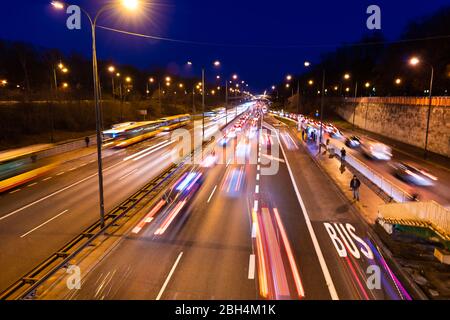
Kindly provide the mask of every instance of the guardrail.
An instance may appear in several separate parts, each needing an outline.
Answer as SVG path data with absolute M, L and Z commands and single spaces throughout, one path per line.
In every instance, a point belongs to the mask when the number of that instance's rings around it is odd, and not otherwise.
M 395 185 L 391 182 L 356 158 L 351 155 L 347 154 L 345 158 L 345 162 L 347 163 L 360 173 L 384 192 L 392 199 L 397 202 L 402 203 L 411 201 L 413 197 L 405 191 Z M 339 154 L 341 149 L 333 144 L 329 144 L 328 148 L 333 150 L 332 152 L 335 154 Z
M 44 282 L 48 280 L 59 270 L 69 265 L 71 260 L 75 258 L 81 251 L 92 245 L 93 241 L 106 232 L 111 227 L 117 225 L 117 222 L 127 214 L 141 201 L 147 197 L 159 194 L 164 185 L 190 158 L 195 155 L 199 148 L 204 148 L 214 141 L 211 140 L 200 145 L 178 163 L 172 165 L 146 185 L 111 211 L 105 215 L 104 220 L 105 225 L 102 229 L 100 220 L 97 221 L 69 242 L 59 250 L 54 253 L 32 270 L 23 276 L 0 294 L 0 300 L 13 300 L 30 298 L 34 296 L 36 291 Z M 232 123 L 232 121 L 222 127 L 223 128 Z
M 81 138 L 83 139 L 78 139 L 67 142 L 64 142 L 60 144 L 58 144 L 46 150 L 37 153 L 37 159 L 40 159 L 52 156 L 71 151 L 83 148 L 87 147 L 86 146 L 85 138 Z M 97 141 L 96 135 L 89 136 L 90 141 L 88 145 L 95 145 Z
M 401 203 L 410 202 L 413 198 L 412 196 L 391 182 L 356 158 L 351 155 L 347 154 L 345 161 L 347 163 L 373 183 L 385 193 L 392 199 L 397 202 Z M 339 155 L 341 149 L 332 143 L 328 144 L 328 149 L 334 154 Z M 297 123 L 297 121 L 286 117 L 281 117 Z

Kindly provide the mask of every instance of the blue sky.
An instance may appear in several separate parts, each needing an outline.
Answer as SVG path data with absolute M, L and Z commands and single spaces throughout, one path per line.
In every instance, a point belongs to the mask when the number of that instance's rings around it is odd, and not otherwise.
M 157 36 L 183 40 L 221 44 L 220 46 L 176 43 L 135 38 L 102 30 L 98 30 L 98 57 L 145 68 L 159 66 L 167 67 L 174 72 L 181 72 L 184 63 L 189 59 L 196 67 L 193 72 L 199 73 L 202 65 L 209 66 L 216 58 L 222 62 L 221 74 L 226 75 L 236 72 L 256 89 L 261 90 L 282 79 L 285 74 L 300 72 L 304 60 L 318 61 L 321 53 L 333 50 L 336 45 L 356 41 L 364 34 L 371 33 L 366 27 L 366 8 L 372 4 L 380 5 L 382 12 L 382 32 L 389 40 L 398 37 L 408 22 L 434 12 L 449 3 L 443 0 L 426 1 L 408 0 L 343 1 L 247 0 L 208 1 L 204 0 L 152 0 L 146 17 L 126 17 L 122 14 L 111 12 L 101 17 L 99 24 Z M 75 51 L 90 55 L 90 37 L 87 22 L 83 21 L 82 30 L 70 31 L 65 26 L 66 14 L 55 11 L 44 0 L 21 0 L 2 3 L 0 37 L 4 39 L 27 41 L 45 47 L 61 49 L 66 52 Z M 93 12 L 106 1 L 100 0 L 72 1 Z M 217 71 L 207 68 L 208 75 L 213 76 Z M 295 44 L 297 48 L 285 48 Z

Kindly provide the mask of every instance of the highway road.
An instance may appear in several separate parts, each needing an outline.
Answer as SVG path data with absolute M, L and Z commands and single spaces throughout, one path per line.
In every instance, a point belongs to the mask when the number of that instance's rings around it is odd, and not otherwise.
M 0 195 L 0 270 L 0 290 L 4 290 L 23 275 L 99 219 L 97 166 L 95 154 L 74 159 L 61 165 L 46 175 L 14 190 Z M 104 173 L 105 211 L 110 210 L 134 193 L 171 164 L 171 152 L 174 146 L 167 134 L 121 150 L 108 149 L 104 151 Z M 234 112 L 229 117 L 229 121 L 234 116 Z M 206 122 L 207 126 L 216 124 Z
M 189 198 L 181 198 L 168 205 L 163 202 L 145 210 L 149 211 L 144 224 L 140 223 L 104 258 L 83 278 L 80 290 L 66 292 L 61 296 L 46 296 L 47 299 L 292 299 L 404 299 L 410 298 L 382 255 L 370 230 L 349 203 L 285 127 L 278 131 L 260 119 L 256 133 L 249 124 L 229 143 L 230 149 L 223 149 L 219 144 L 215 148 L 216 157 L 228 159 L 208 168 L 196 167 L 187 169 L 202 173 L 204 179 L 197 191 L 195 183 L 187 182 Z M 266 168 L 272 166 L 275 161 L 279 168 L 272 174 L 267 174 Z M 183 177 L 170 187 L 177 188 L 184 182 Z M 235 159 L 243 155 L 246 161 L 236 163 Z M 276 152 L 278 143 L 282 146 L 281 153 Z

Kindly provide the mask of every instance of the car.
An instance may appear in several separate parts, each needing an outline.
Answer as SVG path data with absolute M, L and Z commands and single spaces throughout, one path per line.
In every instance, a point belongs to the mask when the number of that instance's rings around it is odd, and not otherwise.
M 374 141 L 364 141 L 366 142 L 360 144 L 360 149 L 363 155 L 370 159 L 388 161 L 392 159 L 392 149 L 388 146 L 382 143 L 381 143 Z
M 420 186 L 432 186 L 438 179 L 429 172 L 425 170 L 403 162 L 398 162 L 393 165 L 393 170 L 394 168 L 393 174 L 398 178 L 408 183 Z
M 357 136 L 351 136 L 346 138 L 345 143 L 346 146 L 352 148 L 356 148 L 360 147 L 361 143 L 361 139 Z

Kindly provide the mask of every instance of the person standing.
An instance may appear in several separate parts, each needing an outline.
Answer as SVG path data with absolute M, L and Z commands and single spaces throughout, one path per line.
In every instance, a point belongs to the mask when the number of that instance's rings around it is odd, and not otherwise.
M 360 180 L 358 179 L 356 175 L 354 175 L 353 178 L 350 183 L 350 188 L 352 189 L 353 193 L 353 199 L 357 201 L 361 200 L 360 199 L 359 191 L 361 184 Z
M 90 142 L 90 138 L 87 136 L 85 138 L 86 147 L 89 147 Z
M 343 146 L 340 153 L 341 153 L 341 165 L 344 165 L 345 164 L 346 152 L 345 148 Z

